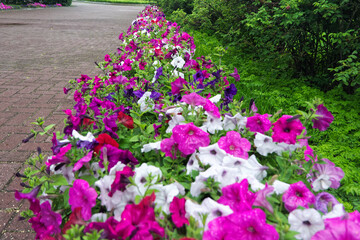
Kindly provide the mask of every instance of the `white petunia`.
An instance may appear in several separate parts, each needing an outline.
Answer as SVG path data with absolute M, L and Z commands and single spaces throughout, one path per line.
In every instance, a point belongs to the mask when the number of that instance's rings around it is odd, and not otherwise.
M 345 216 L 346 212 L 344 209 L 344 208 L 343 204 L 339 203 L 339 204 L 334 205 L 332 211 L 331 211 L 321 217 L 324 219 L 333 218 L 341 217 Z
M 173 128 L 178 125 L 186 124 L 185 123 L 185 118 L 181 115 L 177 115 L 173 116 L 171 120 L 168 122 L 169 126 L 166 131 L 166 133 L 171 133 Z
M 181 57 L 176 57 L 172 60 L 171 64 L 173 67 L 182 68 L 183 68 L 184 64 L 185 64 L 185 60 Z
M 256 151 L 260 154 L 264 156 L 266 156 L 270 153 L 277 152 L 275 151 L 280 151 L 279 147 L 273 141 L 271 137 L 260 133 L 257 133 L 254 140 L 254 144 L 256 147 Z
M 240 130 L 244 129 L 246 125 L 247 119 L 246 117 L 240 115 L 242 114 L 238 113 L 235 116 L 231 117 L 227 115 L 226 114 L 223 122 L 223 126 L 224 130 L 233 130 L 237 127 Z
M 312 208 L 308 209 L 296 209 L 291 212 L 290 213 L 288 217 L 288 221 L 290 225 L 290 230 L 298 232 L 299 234 L 294 237 L 298 239 L 309 240 L 310 240 L 313 235 L 317 232 L 324 229 L 325 227 L 324 222 L 319 212 Z
M 147 188 L 145 186 L 148 182 L 149 177 L 151 176 L 151 185 L 155 185 L 158 180 L 162 178 L 162 173 L 160 169 L 154 166 L 143 163 L 140 167 L 136 168 L 135 169 L 135 175 L 133 178 L 134 182 L 136 185 L 138 189 L 139 193 L 139 195 L 144 195 Z
M 141 150 L 141 152 L 149 152 L 153 150 L 160 150 L 161 141 L 157 141 L 159 142 L 148 143 L 150 144 L 144 144 Z
M 207 226 L 209 222 L 218 217 L 226 216 L 232 214 L 233 212 L 230 207 L 219 203 L 210 198 L 207 198 L 202 201 L 201 205 L 200 205 L 189 200 L 185 204 L 186 216 L 192 216 L 198 222 L 200 227 L 203 227 L 202 220 L 205 215 L 207 215 L 205 225 L 205 231 L 207 230 Z
M 80 134 L 74 129 L 72 132 L 72 135 L 73 137 L 82 141 L 86 141 L 91 142 L 95 141 L 95 138 L 91 132 L 88 132 L 86 136 L 84 136 Z
M 277 180 L 276 179 L 272 185 L 274 188 L 274 192 L 279 195 L 285 193 L 283 192 L 287 191 L 290 186 L 290 185 L 284 182 Z
M 217 94 L 217 95 L 209 99 L 212 103 L 216 103 L 220 101 L 221 97 L 221 94 Z
M 316 178 L 312 183 L 312 189 L 317 192 L 317 191 L 324 190 L 328 189 L 331 185 L 332 183 L 330 179 L 330 176 L 326 174 L 322 174 Z
M 95 186 L 97 186 L 100 190 L 100 194 L 98 198 L 101 200 L 101 205 L 105 206 L 107 209 L 107 211 L 111 211 L 115 206 L 115 205 L 112 201 L 112 197 L 111 197 L 108 195 L 111 189 L 111 185 L 113 182 L 115 178 L 115 176 L 113 175 L 107 175 L 95 182 Z M 122 192 L 119 191 L 116 191 L 113 195 L 114 198 L 116 196 L 114 195 L 118 195 Z
M 152 99 L 150 98 L 151 92 L 145 92 L 141 98 L 139 99 L 137 103 L 141 106 L 140 107 L 141 112 L 144 112 L 155 108 L 153 107 L 155 106 Z
M 199 154 L 196 154 L 203 165 L 207 165 L 209 164 L 210 166 L 217 165 L 221 165 L 224 158 L 225 157 L 227 156 L 226 152 L 218 146 L 218 143 L 217 143 L 204 147 L 199 147 Z
M 165 186 L 158 186 L 155 188 L 153 188 L 159 191 L 155 192 L 156 197 L 155 202 L 157 205 L 157 207 L 161 207 L 161 210 L 167 214 L 170 214 L 169 209 L 170 204 L 173 200 L 174 197 L 180 194 L 179 186 L 181 188 L 182 186 L 175 183 L 170 184 Z
M 207 119 L 205 123 L 203 124 L 202 129 L 212 134 L 216 134 L 215 133 L 218 129 L 219 131 L 223 130 L 223 125 L 221 119 L 222 118 L 218 118 L 211 116 L 211 114 L 204 113 L 207 115 Z

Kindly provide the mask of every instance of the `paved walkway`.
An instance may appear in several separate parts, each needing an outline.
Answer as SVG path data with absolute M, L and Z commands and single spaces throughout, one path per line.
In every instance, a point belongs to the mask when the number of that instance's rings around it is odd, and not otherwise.
M 24 162 L 39 146 L 46 151 L 50 150 L 50 139 L 44 137 L 33 140 L 25 144 L 21 142 L 29 133 L 32 127 L 30 123 L 38 117 L 44 117 L 47 123 L 54 123 L 58 124 L 57 130 L 62 130 L 65 116 L 62 110 L 71 107 L 73 103 L 70 96 L 64 95 L 62 90 L 69 80 L 80 77 L 80 74 L 86 74 L 93 77 L 101 72 L 95 66 L 94 61 L 101 61 L 105 54 L 116 50 L 118 42 L 118 35 L 129 27 L 132 21 L 144 6 L 126 6 L 73 2 L 72 7 L 25 10 L 0 11 L 0 197 L 0 239 L 33 239 L 34 235 L 29 224 L 25 221 L 18 221 L 19 211 L 28 208 L 27 202 L 15 202 L 14 197 L 15 189 L 21 190 L 19 179 L 15 178 L 15 173 L 24 169 Z

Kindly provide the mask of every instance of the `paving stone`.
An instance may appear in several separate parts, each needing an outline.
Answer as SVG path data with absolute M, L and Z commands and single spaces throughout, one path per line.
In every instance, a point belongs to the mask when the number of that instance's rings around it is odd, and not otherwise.
M 62 110 L 70 108 L 74 105 L 72 94 L 64 95 L 62 88 L 68 85 L 69 80 L 79 78 L 83 73 L 92 77 L 102 73 L 95 66 L 94 61 L 102 61 L 105 54 L 114 52 L 119 44 L 118 35 L 129 27 L 132 21 L 143 8 L 143 6 L 127 6 L 103 4 L 87 3 L 73 1 L 73 5 L 69 7 L 26 10 L 2 11 L 0 15 L 0 23 L 24 23 L 24 25 L 9 26 L 0 28 L 1 43 L 0 48 L 0 168 L 0 229 L 0 239 L 34 239 L 35 235 L 31 231 L 28 224 L 18 223 L 15 216 L 20 205 L 26 205 L 26 201 L 22 203 L 14 201 L 14 192 L 18 187 L 20 179 L 14 177 L 16 170 L 23 169 L 22 165 L 31 154 L 35 153 L 39 145 L 45 153 L 50 152 L 51 142 L 51 137 L 44 136 L 23 145 L 22 140 L 29 135 L 29 130 L 35 126 L 29 124 L 39 117 L 45 117 L 46 124 L 57 123 L 56 130 L 61 131 L 64 126 L 63 121 L 66 117 Z M 4 209 L 12 211 L 8 213 Z

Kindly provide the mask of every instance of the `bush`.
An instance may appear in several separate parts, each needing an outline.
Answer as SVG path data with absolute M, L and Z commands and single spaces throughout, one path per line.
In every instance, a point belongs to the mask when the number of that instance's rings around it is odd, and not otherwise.
M 360 51 L 360 2 L 355 0 L 302 0 L 298 1 L 282 0 L 274 0 L 270 1 L 258 0 L 251 1 L 243 0 L 194 0 L 192 13 L 186 16 L 186 22 L 196 29 L 215 35 L 220 38 L 225 44 L 236 45 L 250 52 L 255 52 L 258 57 L 263 58 L 277 54 L 290 55 L 293 60 L 289 63 L 298 75 L 316 77 L 320 80 L 308 83 L 330 90 L 335 84 L 331 81 L 325 80 L 335 74 L 327 69 L 336 68 L 349 58 L 353 51 Z M 168 6 L 170 1 L 162 0 L 164 6 Z M 358 86 L 354 85 L 349 87 L 354 90 Z

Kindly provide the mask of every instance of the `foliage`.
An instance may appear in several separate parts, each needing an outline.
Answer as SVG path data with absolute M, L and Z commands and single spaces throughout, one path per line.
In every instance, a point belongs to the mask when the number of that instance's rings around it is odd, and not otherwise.
M 294 70 L 297 76 L 317 76 L 317 80 L 308 83 L 328 90 L 335 86 L 332 81 L 326 80 L 333 75 L 327 69 L 334 68 L 351 57 L 353 51 L 359 51 L 360 41 L 360 2 L 356 0 L 274 0 L 269 1 L 259 0 L 250 1 L 244 0 L 195 0 L 193 12 L 184 17 L 185 23 L 196 29 L 218 37 L 225 43 L 239 47 L 245 52 L 255 52 L 259 58 L 266 58 L 275 54 L 290 55 L 292 60 L 288 62 Z M 340 72 L 334 79 L 344 79 Z M 349 86 L 353 93 L 358 85 Z M 349 70 L 343 74 L 348 76 Z M 350 71 L 357 68 L 353 66 Z
M 182 9 L 185 13 L 189 14 L 192 12 L 193 8 L 193 4 L 194 0 L 174 0 L 170 1 L 166 0 L 155 0 L 157 6 L 160 6 L 163 10 L 166 15 L 170 14 L 175 11 L 179 9 Z
M 360 176 L 358 172 L 360 168 L 360 151 L 360 136 L 358 132 L 360 128 L 360 94 L 358 90 L 354 95 L 349 95 L 340 88 L 336 88 L 325 93 L 319 89 L 313 88 L 304 83 L 304 80 L 293 78 L 291 70 L 287 69 L 286 59 L 273 61 L 266 61 L 266 59 L 255 60 L 251 54 L 247 54 L 234 47 L 229 47 L 222 61 L 228 66 L 238 66 L 239 73 L 241 77 L 241 81 L 235 84 L 239 90 L 235 98 L 254 99 L 258 108 L 268 112 L 274 112 L 278 109 L 284 109 L 291 114 L 295 114 L 297 109 L 305 109 L 306 105 L 303 99 L 312 99 L 316 96 L 323 99 L 335 118 L 333 125 L 328 131 L 314 134 L 310 128 L 308 134 L 312 136 L 308 141 L 315 145 L 314 149 L 322 153 L 322 156 L 331 160 L 344 170 L 345 177 L 338 192 L 331 192 L 343 201 L 348 210 L 355 209 L 360 210 L 360 202 L 358 198 L 360 195 L 360 191 L 358 187 L 360 183 Z M 222 44 L 220 40 L 201 32 L 195 31 L 190 32 L 194 36 L 197 49 L 196 53 L 198 56 L 205 55 L 210 55 L 214 62 L 218 62 L 218 58 L 214 54 L 214 49 L 218 46 Z
M 52 6 L 53 5 L 60 4 L 63 6 L 69 6 L 72 4 L 72 0 L 41 0 L 37 1 L 31 0 L 4 0 L 3 2 L 7 4 L 10 4 L 19 5 L 23 6 L 28 4 L 39 3 Z

